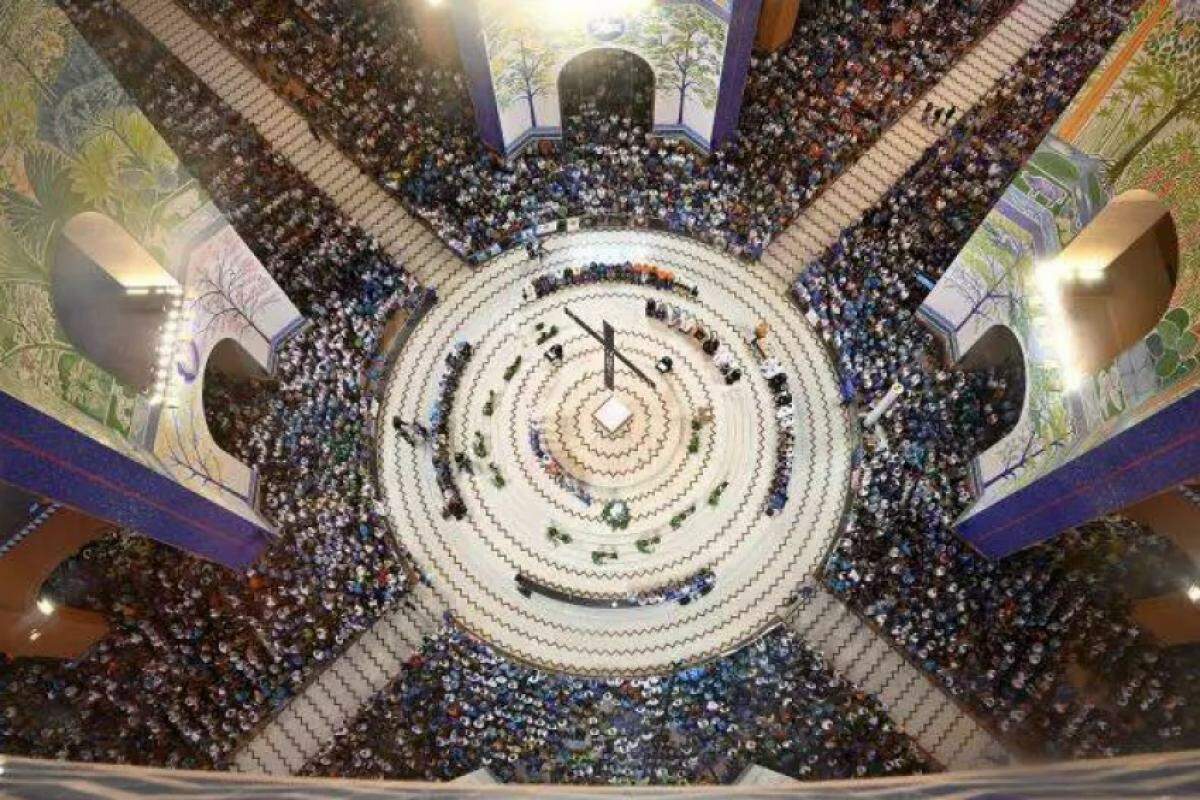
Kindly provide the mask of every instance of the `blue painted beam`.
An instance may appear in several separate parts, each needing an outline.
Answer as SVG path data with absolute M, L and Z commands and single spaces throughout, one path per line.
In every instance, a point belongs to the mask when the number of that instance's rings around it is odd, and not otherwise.
M 1163 409 L 957 524 L 958 533 L 982 554 L 990 558 L 1000 558 L 1049 539 L 1067 529 L 1120 510 L 1164 490 L 1200 476 L 1200 390 L 1194 390 Z
M 270 543 L 270 534 L 262 527 L 183 486 L 162 473 L 123 454 L 0 391 L 0 479 L 30 492 L 49 498 L 231 568 L 242 569 L 257 559 Z

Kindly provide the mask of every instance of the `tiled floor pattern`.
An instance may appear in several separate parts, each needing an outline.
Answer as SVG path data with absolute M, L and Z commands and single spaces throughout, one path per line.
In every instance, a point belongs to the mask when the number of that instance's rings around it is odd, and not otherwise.
M 823 655 L 834 672 L 843 676 L 862 689 L 875 695 L 892 719 L 930 755 L 949 770 L 980 769 L 1008 763 L 1009 757 L 1000 742 L 979 724 L 832 594 L 819 589 L 811 598 L 801 601 L 785 617 L 787 624 Z
M 472 281 L 441 299 L 413 332 L 393 371 L 384 400 L 384 417 L 425 418 L 434 405 L 445 356 L 457 341 L 468 340 L 476 350 L 462 377 L 450 418 L 450 438 L 455 452 L 471 453 L 478 432 L 488 453 L 474 458 L 473 474 L 455 473 L 469 512 L 463 522 L 441 518 L 442 496 L 426 447 L 413 447 L 387 430 L 380 448 L 381 485 L 399 537 L 449 605 L 458 622 L 503 650 L 532 663 L 573 673 L 607 676 L 658 673 L 730 651 L 772 625 L 791 599 L 797 581 L 815 571 L 842 519 L 852 444 L 833 369 L 821 344 L 791 305 L 747 269 L 690 239 L 646 232 L 567 233 L 549 239 L 544 265 L 515 250 L 480 268 Z M 699 288 L 695 300 L 621 282 L 572 287 L 532 302 L 521 297 L 532 276 L 589 261 L 620 262 L 639 258 L 674 271 L 679 282 Z M 746 339 L 760 320 L 769 323 L 768 347 L 788 374 L 798 432 L 787 507 L 774 517 L 763 513 L 776 462 L 777 407 Z M 617 346 L 656 381 L 648 388 L 622 367 L 617 372 L 617 392 L 634 410 L 634 419 L 616 436 L 604 436 L 590 417 L 605 395 L 600 347 L 562 313 L 567 306 L 598 329 L 606 319 L 617 329 Z M 717 574 L 714 591 L 687 606 L 598 607 L 518 594 L 514 579 L 518 572 L 570 594 L 612 599 L 687 578 L 705 567 Z M 694 340 L 643 313 L 646 298 L 666 299 L 690 311 L 732 348 L 745 378 L 730 387 Z M 596 499 L 590 506 L 551 481 L 536 461 L 529 443 L 529 423 L 538 417 L 564 470 L 584 480 Z M 566 364 L 553 367 L 535 342 L 538 324 L 558 327 Z M 600 517 L 606 500 L 626 500 L 632 515 L 628 528 L 614 531 Z M 688 453 L 692 419 L 701 408 L 711 409 L 713 421 L 700 429 L 697 452 Z M 675 360 L 672 374 L 659 376 L 652 365 L 665 352 Z M 597 566 L 591 554 L 612 548 L 617 561 Z M 545 535 L 551 525 L 573 537 L 557 545 Z M 652 554 L 638 551 L 637 540 L 660 538 Z M 504 475 L 504 487 L 495 486 L 487 469 L 490 462 Z M 683 526 L 671 528 L 671 518 L 694 507 Z M 709 495 L 723 481 L 728 485 L 715 507 Z M 509 381 L 502 376 L 518 357 L 523 359 Z M 492 391 L 494 414 L 483 412 Z
M 277 148 L 426 283 L 446 293 L 456 291 L 472 274 L 432 235 L 328 142 L 314 140 L 302 119 L 229 52 L 169 0 L 119 0 L 213 89 L 256 125 Z M 760 279 L 780 296 L 801 267 L 835 241 L 841 229 L 873 204 L 917 159 L 938 135 L 920 122 L 920 111 L 930 99 L 937 105 L 957 105 L 961 112 L 975 104 L 1071 5 L 1070 0 L 1028 0 L 1019 5 L 895 126 L 833 185 L 768 249 Z M 831 654 L 833 663 L 867 688 L 877 688 L 892 713 L 930 752 L 953 768 L 985 762 L 999 754 L 999 746 L 927 683 L 918 691 L 919 674 L 834 599 L 821 595 L 825 613 L 799 611 L 793 619 L 816 646 Z M 377 644 L 396 625 L 389 616 L 328 670 L 332 677 L 318 681 L 240 754 L 238 769 L 278 773 L 295 770 L 350 713 L 349 707 L 383 684 L 407 651 L 392 636 L 392 652 Z M 441 603 L 427 591 L 427 623 L 440 617 Z M 342 693 L 338 703 L 330 686 Z
M 448 247 L 328 140 L 314 138 L 305 120 L 235 55 L 193 20 L 180 6 L 170 0 L 119 0 L 120 4 L 227 103 L 251 123 L 277 151 L 329 197 L 347 217 L 362 227 L 426 286 L 436 287 L 456 274 L 463 279 L 471 272 Z
M 781 283 L 789 283 L 805 266 L 835 242 L 843 229 L 857 221 L 920 157 L 925 150 L 939 138 L 939 133 L 920 120 L 927 101 L 938 107 L 957 106 L 959 118 L 994 88 L 1006 70 L 1017 62 L 1074 4 L 1072 0 L 1023 0 L 996 27 L 950 69 L 934 88 L 913 104 L 912 108 L 805 210 L 792 225 L 770 244 L 761 262 Z
M 351 722 L 368 699 L 399 674 L 401 665 L 420 649 L 422 640 L 442 626 L 445 605 L 426 585 L 420 585 L 406 600 L 392 609 L 369 630 L 363 634 L 237 753 L 233 766 L 236 771 L 277 775 L 294 774 L 325 745 L 329 743 L 335 731 Z

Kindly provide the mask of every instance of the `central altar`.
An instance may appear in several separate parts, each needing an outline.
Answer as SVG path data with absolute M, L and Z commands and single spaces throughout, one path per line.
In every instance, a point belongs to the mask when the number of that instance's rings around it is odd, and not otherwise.
M 627 405 L 620 400 L 616 395 L 610 394 L 604 402 L 594 411 L 594 417 L 601 427 L 611 435 L 616 433 L 629 423 L 632 416 L 632 412 Z

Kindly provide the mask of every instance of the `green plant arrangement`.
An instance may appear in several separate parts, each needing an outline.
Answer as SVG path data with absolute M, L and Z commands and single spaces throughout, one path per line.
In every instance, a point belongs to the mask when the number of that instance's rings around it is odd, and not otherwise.
M 522 358 L 519 354 L 514 361 L 506 368 L 503 374 L 503 378 L 506 382 L 511 380 L 519 369 L 522 362 Z
M 661 541 L 661 537 L 657 535 L 646 538 L 638 539 L 635 544 L 637 549 L 640 553 L 647 554 L 653 553 Z
M 492 474 L 492 481 L 497 488 L 502 488 L 505 486 L 506 482 L 497 465 L 493 462 L 489 462 L 488 467 Z
M 570 544 L 573 540 L 570 535 L 562 531 L 554 525 L 547 526 L 546 535 L 549 540 L 557 546 L 559 544 Z
M 601 519 L 607 523 L 611 527 L 616 530 L 624 529 L 628 526 L 631 516 L 628 504 L 624 501 L 620 500 L 615 500 L 607 502 L 601 512 Z
M 728 481 L 723 481 L 710 492 L 708 499 L 708 504 L 711 506 L 717 506 L 724 492 L 728 485 Z
M 540 332 L 536 340 L 538 345 L 541 345 L 553 338 L 559 333 L 559 327 L 552 325 L 551 327 Z
M 473 451 L 478 458 L 487 458 L 488 452 L 482 433 L 478 431 L 474 432 Z
M 689 516 L 694 513 L 696 508 L 694 504 L 674 515 L 669 522 L 670 527 L 673 529 L 678 529 Z
M 690 455 L 698 453 L 700 446 L 700 437 L 699 433 L 705 424 L 705 420 L 696 415 L 691 422 L 691 435 L 687 447 L 687 453 Z
M 614 548 L 607 550 L 593 550 L 591 554 L 591 558 L 594 564 L 601 565 L 607 562 L 618 560 L 618 553 Z
M 493 415 L 495 410 L 496 394 L 495 390 L 489 390 L 488 397 L 483 406 L 482 412 L 484 416 L 489 417 Z

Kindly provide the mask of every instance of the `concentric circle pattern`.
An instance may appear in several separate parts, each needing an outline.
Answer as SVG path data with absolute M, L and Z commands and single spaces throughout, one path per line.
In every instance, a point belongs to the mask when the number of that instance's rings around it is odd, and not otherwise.
M 834 534 L 846 500 L 851 444 L 832 369 L 818 340 L 778 288 L 748 267 L 686 239 L 638 232 L 588 232 L 553 237 L 541 265 L 516 251 L 443 286 L 439 302 L 408 338 L 388 380 L 383 416 L 427 420 L 436 400 L 447 353 L 464 339 L 475 349 L 448 413 L 452 449 L 469 457 L 472 468 L 454 472 L 468 512 L 463 520 L 446 519 L 429 449 L 403 443 L 386 425 L 380 445 L 381 483 L 396 530 L 458 622 L 506 652 L 549 668 L 596 675 L 649 674 L 732 650 L 770 627 L 798 584 L 812 572 Z M 760 322 L 769 324 L 768 349 L 788 373 L 795 414 L 795 454 L 787 507 L 774 517 L 764 513 L 777 460 L 778 410 L 749 337 Z M 617 281 L 573 286 L 534 300 L 529 289 L 533 277 L 592 262 L 638 261 L 673 270 L 679 282 L 699 289 L 696 297 Z M 645 314 L 646 299 L 666 300 L 683 309 L 728 345 L 744 378 L 731 386 L 694 338 Z M 566 316 L 568 308 L 599 332 L 605 320 L 614 327 L 617 349 L 652 380 L 651 386 L 618 360 L 614 395 L 631 415 L 616 431 L 603 426 L 595 414 L 606 399 L 603 346 Z M 705 568 L 716 575 L 713 591 L 690 602 L 619 608 L 598 603 L 686 580 Z M 592 600 L 587 604 L 517 592 L 517 573 L 567 595 Z M 629 510 L 624 525 L 604 519 L 615 503 Z M 550 462 L 538 458 L 530 438 L 535 429 Z M 562 345 L 559 363 L 545 358 L 548 347 Z M 663 375 L 654 366 L 666 355 L 671 370 Z

